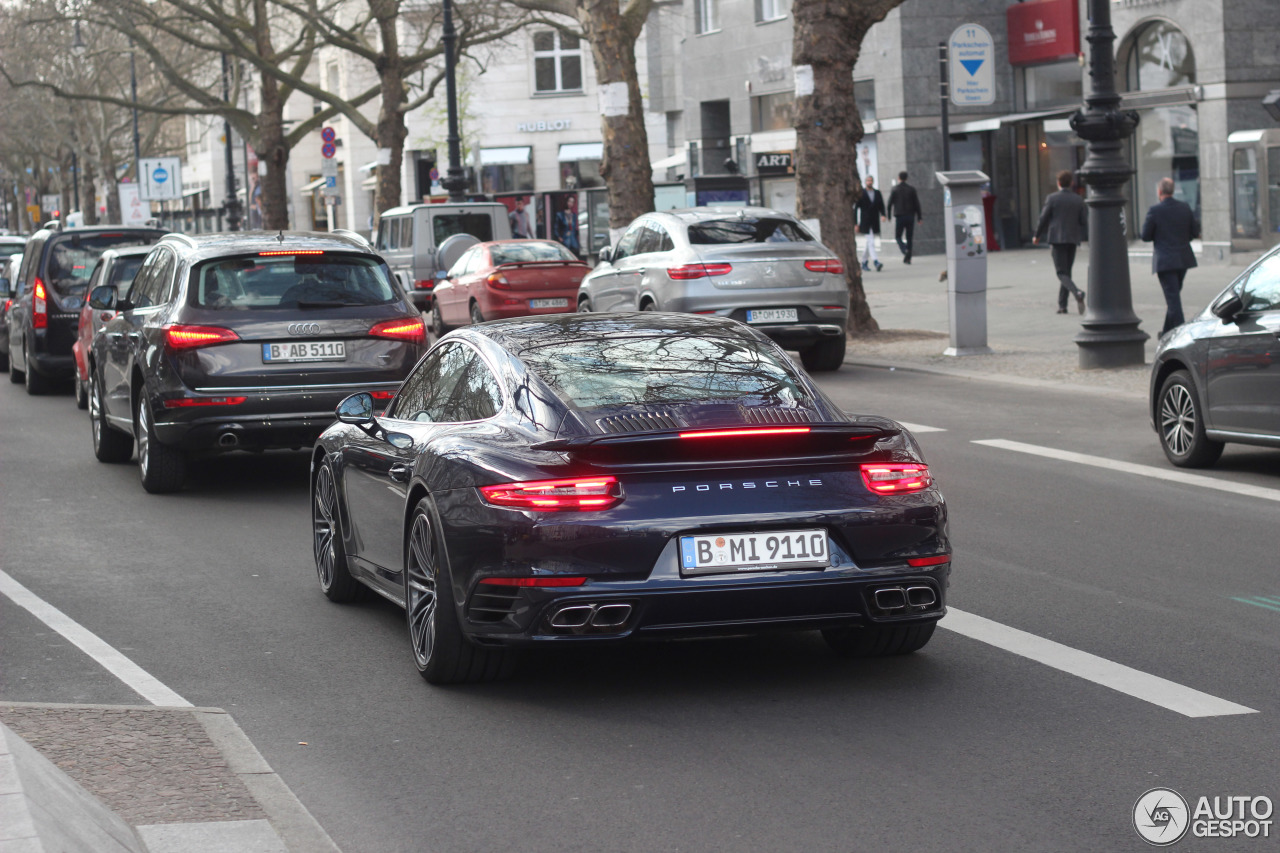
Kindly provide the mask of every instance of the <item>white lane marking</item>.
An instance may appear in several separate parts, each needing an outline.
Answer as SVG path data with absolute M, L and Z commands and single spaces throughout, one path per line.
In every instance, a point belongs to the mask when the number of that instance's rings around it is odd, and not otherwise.
M 939 625 L 971 639 L 977 640 L 1192 718 L 1259 713 L 1257 711 L 1106 659 L 949 606 L 946 615 Z
M 1162 480 L 1228 492 L 1244 496 L 1261 498 L 1267 500 L 1280 501 L 1280 490 L 1232 482 L 1172 469 L 1168 469 L 1126 462 L 1001 439 L 973 441 L 976 444 L 1014 451 Z
M 113 647 L 50 604 L 44 601 L 0 569 L 0 592 L 78 647 L 127 686 L 155 706 L 192 707 L 192 704 L 151 675 Z
M 942 432 L 947 430 L 945 428 L 941 428 L 910 423 L 906 422 L 898 421 L 899 424 L 914 433 L 919 433 Z

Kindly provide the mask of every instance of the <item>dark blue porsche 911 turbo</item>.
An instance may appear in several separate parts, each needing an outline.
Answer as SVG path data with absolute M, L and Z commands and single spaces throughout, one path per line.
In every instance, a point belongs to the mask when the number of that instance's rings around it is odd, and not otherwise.
M 542 316 L 484 323 L 448 334 L 423 357 L 382 415 L 367 393 L 348 397 L 315 447 L 311 476 L 315 557 L 321 589 L 332 601 L 350 601 L 368 588 L 406 608 L 412 651 L 422 677 L 434 684 L 489 680 L 510 673 L 519 646 L 748 633 L 772 629 L 819 630 L 837 653 L 858 656 L 902 654 L 924 647 L 943 615 L 951 559 L 946 507 L 912 434 L 890 419 L 844 413 L 770 340 L 747 325 L 721 318 L 647 312 Z

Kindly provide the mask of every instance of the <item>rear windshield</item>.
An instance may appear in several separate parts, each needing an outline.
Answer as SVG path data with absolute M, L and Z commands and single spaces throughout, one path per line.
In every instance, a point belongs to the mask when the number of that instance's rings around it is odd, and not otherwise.
M 231 309 L 321 308 L 385 304 L 396 301 L 399 297 L 391 284 L 385 266 L 378 260 L 365 256 L 332 254 L 312 255 L 298 254 L 224 258 L 199 264 L 193 272 L 190 302 L 196 307 Z
M 456 214 L 434 214 L 432 220 L 434 242 L 437 247 L 450 236 L 463 233 L 476 237 L 481 242 L 486 242 L 494 239 L 491 216 L 486 213 L 458 213 Z
M 550 242 L 529 242 L 527 243 L 497 244 L 490 247 L 490 252 L 494 266 L 510 263 L 554 261 L 578 261 L 577 257 L 561 244 Z
M 0 244 L 0 259 L 6 259 L 15 254 L 18 254 L 22 252 L 24 248 L 24 244 Z
M 812 242 L 813 238 L 801 225 L 789 219 L 745 216 L 697 223 L 689 226 L 688 234 L 691 245 L 796 242 Z
M 115 285 L 118 293 L 123 298 L 127 298 L 129 290 L 140 268 L 145 256 L 118 257 L 112 267 L 110 284 Z
M 155 242 L 159 235 L 108 232 L 101 234 L 73 234 L 54 241 L 49 250 L 45 274 L 56 289 L 63 292 L 78 286 L 83 287 L 87 282 L 98 259 L 107 249 L 134 246 L 146 246 Z
M 547 382 L 564 400 L 582 409 L 623 404 L 669 404 L 750 398 L 774 404 L 786 404 L 810 399 L 790 363 L 748 342 L 727 338 L 697 337 L 672 334 L 656 334 L 552 343 L 522 351 L 521 358 L 530 370 Z

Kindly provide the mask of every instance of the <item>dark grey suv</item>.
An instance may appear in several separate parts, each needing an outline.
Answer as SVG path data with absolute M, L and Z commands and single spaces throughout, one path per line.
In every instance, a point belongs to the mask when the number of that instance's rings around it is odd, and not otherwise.
M 136 441 L 142 486 L 153 494 L 181 488 L 189 456 L 235 450 L 310 447 L 331 421 L 338 401 L 361 390 L 388 401 L 425 350 L 425 325 L 380 257 L 356 234 L 250 234 L 168 235 L 148 255 L 123 303 L 108 284 L 89 295 L 94 308 L 121 311 L 95 337 L 89 353 L 88 374 L 94 452 L 101 462 L 128 461 Z
M 1151 379 L 1151 418 L 1167 458 L 1179 467 L 1206 467 L 1217 461 L 1227 442 L 1280 448 L 1280 247 L 1266 254 L 1231 283 L 1201 314 L 1163 336 L 1155 354 Z

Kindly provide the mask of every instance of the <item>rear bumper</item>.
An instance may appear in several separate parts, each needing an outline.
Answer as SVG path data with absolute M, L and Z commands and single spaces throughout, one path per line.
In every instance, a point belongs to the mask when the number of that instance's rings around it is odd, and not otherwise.
M 410 301 L 417 310 L 424 312 L 430 311 L 432 303 L 432 291 L 410 290 L 408 294 Z
M 72 347 L 77 339 L 79 314 L 72 315 L 66 314 L 49 314 L 47 328 L 28 331 L 30 345 L 29 351 L 32 364 L 27 365 L 28 370 L 33 369 L 42 375 L 56 380 L 71 379 L 76 375 L 76 365 Z
M 838 338 L 846 334 L 843 326 L 831 324 L 789 324 L 787 325 L 758 325 L 754 327 L 786 349 L 802 349 L 813 345 L 825 339 Z

